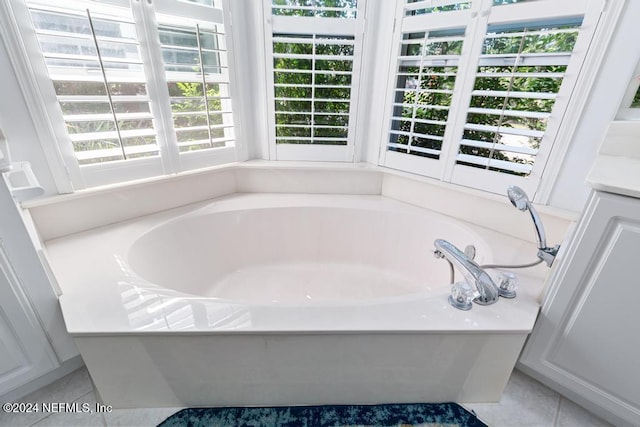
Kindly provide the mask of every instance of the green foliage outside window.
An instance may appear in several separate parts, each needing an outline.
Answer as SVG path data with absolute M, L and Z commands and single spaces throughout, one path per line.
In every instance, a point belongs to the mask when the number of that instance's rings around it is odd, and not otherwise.
M 552 97 L 521 97 L 508 94 L 516 92 L 558 94 L 566 67 L 561 65 L 548 65 L 524 66 L 515 64 L 511 66 L 479 66 L 478 73 L 483 75 L 476 78 L 474 89 L 481 94 L 471 98 L 470 107 L 495 110 L 501 114 L 488 114 L 468 113 L 467 123 L 499 127 L 504 132 L 490 132 L 471 129 L 465 129 L 463 139 L 494 144 L 492 148 L 485 148 L 461 145 L 459 153 L 523 164 L 533 165 L 535 157 L 529 154 L 515 154 L 501 148 L 511 144 L 520 144 L 536 151 L 540 146 L 541 136 L 511 136 L 507 128 L 533 131 L 537 131 L 541 134 L 546 130 L 547 122 L 546 118 L 520 116 L 509 111 L 550 113 L 556 100 Z M 577 31 L 574 26 L 510 30 L 487 35 L 483 47 L 483 53 L 486 57 L 509 54 L 526 56 L 527 54 L 554 53 L 570 54 L 577 38 Z M 507 93 L 505 97 L 486 95 L 482 95 L 482 91 L 495 91 Z M 489 167 L 491 169 L 518 175 L 527 175 L 527 173 Z M 474 167 L 483 167 L 478 165 L 461 163 Z M 571 30 L 564 33 L 564 29 Z
M 631 104 L 631 108 L 640 108 L 640 86 L 636 92 Z
M 276 136 L 276 143 L 299 144 L 343 145 L 347 144 L 354 48 L 352 37 L 328 36 L 292 36 L 275 34 L 273 43 L 274 59 L 274 85 Z
M 577 26 L 568 24 L 563 26 L 527 28 L 490 29 L 485 39 L 469 107 L 475 110 L 468 112 L 463 140 L 476 141 L 475 145 L 490 144 L 490 148 L 462 144 L 458 153 L 515 163 L 532 165 L 547 124 L 546 113 L 551 113 L 566 66 L 522 63 L 522 58 L 549 54 L 566 56 L 570 55 L 577 38 Z M 392 145 L 389 149 L 438 159 L 442 144 L 457 73 L 456 60 L 462 49 L 462 40 L 456 40 L 455 35 L 462 37 L 464 32 L 405 33 L 402 57 L 416 57 L 415 66 L 401 65 L 398 70 L 394 115 L 390 143 L 406 145 L 406 149 Z M 522 145 L 524 153 L 509 152 L 507 145 Z M 441 57 L 452 65 L 434 66 Z M 418 66 L 421 56 L 429 65 Z M 504 172 L 524 175 L 528 173 L 500 170 Z M 514 65 L 495 65 L 511 60 Z M 462 163 L 474 167 L 485 167 L 476 164 Z M 414 150 L 413 147 L 420 147 L 428 150 Z M 491 131 L 491 127 L 502 130 L 498 132 Z M 516 1 L 503 1 L 499 4 L 512 3 Z M 475 130 L 473 125 L 482 126 Z
M 188 82 L 173 82 L 168 84 L 171 98 L 171 106 L 174 117 L 174 125 L 178 143 L 182 143 L 194 141 L 208 141 L 207 147 L 221 147 L 225 145 L 224 141 L 212 142 L 216 139 L 224 138 L 224 129 L 216 126 L 223 124 L 222 105 L 220 98 L 220 84 L 206 83 L 206 99 L 204 95 L 202 83 Z M 180 152 L 202 149 L 203 144 L 180 145 Z M 208 127 L 204 129 L 191 129 L 192 127 Z
M 287 16 L 312 17 L 335 18 L 355 18 L 356 14 L 357 0 L 272 0 L 272 15 Z
M 120 147 L 120 141 L 116 138 L 106 136 L 102 138 L 98 137 L 101 132 L 112 132 L 154 128 L 151 118 L 130 119 L 120 119 L 121 115 L 135 113 L 150 113 L 149 106 L 147 102 L 115 102 L 112 109 L 106 100 L 107 90 L 103 82 L 60 80 L 54 82 L 54 88 L 58 96 L 84 96 L 89 95 L 105 97 L 105 102 L 59 102 L 63 113 L 67 118 L 65 122 L 69 135 L 96 134 L 96 139 L 73 141 L 74 151 L 78 152 L 108 149 Z M 146 96 L 146 85 L 142 83 L 119 82 L 109 84 L 109 91 L 112 97 L 125 96 Z M 154 136 L 122 137 L 122 143 L 124 147 L 151 145 L 156 143 Z M 86 119 L 81 116 L 96 114 L 105 115 L 105 119 Z M 81 164 L 104 162 L 104 158 L 82 160 Z M 126 156 L 130 158 L 154 154 L 152 150 L 151 152 L 133 154 Z M 118 119 L 118 127 L 117 130 L 112 114 L 114 113 Z M 119 155 L 108 159 L 113 160 L 119 160 L 123 157 Z
M 411 58 L 406 64 L 417 64 L 408 66 L 403 64 L 399 67 L 397 88 L 395 100 L 396 106 L 393 117 L 405 117 L 412 120 L 393 120 L 392 129 L 402 133 L 391 133 L 391 142 L 408 148 L 393 147 L 392 150 L 401 151 L 424 157 L 438 158 L 448 118 L 457 70 L 457 66 L 439 65 L 418 65 L 424 56 L 428 62 L 435 57 L 437 62 L 439 57 L 456 58 L 461 54 L 464 34 L 464 30 L 449 30 L 444 32 L 420 33 L 409 33 L 404 35 L 402 56 Z M 414 146 L 424 150 L 413 150 Z

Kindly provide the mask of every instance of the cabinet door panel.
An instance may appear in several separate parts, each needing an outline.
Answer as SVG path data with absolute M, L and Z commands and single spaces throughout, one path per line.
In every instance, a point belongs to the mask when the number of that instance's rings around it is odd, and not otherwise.
M 550 289 L 537 322 L 520 360 L 521 368 L 589 409 L 617 425 L 640 425 L 640 327 L 636 321 L 640 299 L 640 200 L 611 194 L 594 192 L 564 258 L 552 275 Z
M 0 246 L 0 395 L 5 393 L 53 369 L 59 365 L 47 338 L 20 285 L 17 277 L 13 271 L 1 245 Z
M 0 357 L 0 394 L 4 391 L 8 391 L 11 384 L 16 382 L 16 380 L 25 375 L 29 369 L 30 363 L 26 355 L 23 350 L 15 331 L 9 321 L 5 313 L 0 309 L 0 353 L 3 357 Z M 5 286 L 1 282 L 0 286 Z
M 616 218 L 612 222 L 612 231 L 608 234 L 609 238 L 583 284 L 584 290 L 569 315 L 557 343 L 549 355 L 549 361 L 578 377 L 587 379 L 613 398 L 640 408 L 640 388 L 637 383 L 640 370 L 640 346 L 637 341 L 640 336 L 640 326 L 634 321 L 639 310 L 640 296 L 640 263 L 632 258 L 640 252 L 640 224 L 634 224 L 627 221 L 620 221 Z

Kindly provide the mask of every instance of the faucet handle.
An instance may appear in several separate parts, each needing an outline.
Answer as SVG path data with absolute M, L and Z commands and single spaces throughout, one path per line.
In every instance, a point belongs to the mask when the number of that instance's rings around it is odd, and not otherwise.
M 514 298 L 516 295 L 516 290 L 518 283 L 517 277 L 514 273 L 508 272 L 500 272 L 496 279 L 496 284 L 498 288 L 499 295 L 505 298 Z
M 448 299 L 450 304 L 454 307 L 463 310 L 470 310 L 472 307 L 472 301 L 480 295 L 476 288 L 465 281 L 461 281 L 454 284 L 451 289 L 451 294 Z

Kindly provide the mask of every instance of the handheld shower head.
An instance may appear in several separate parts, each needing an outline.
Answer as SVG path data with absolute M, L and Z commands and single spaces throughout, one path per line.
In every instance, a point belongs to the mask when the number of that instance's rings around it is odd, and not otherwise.
M 513 185 L 508 187 L 507 192 L 508 197 L 513 206 L 520 210 L 520 211 L 524 211 L 528 209 L 531 205 L 527 195 L 520 187 L 514 186 Z
M 507 192 L 508 197 L 512 204 L 514 206 L 521 211 L 529 210 L 535 228 L 537 241 L 538 249 L 542 249 L 546 248 L 546 239 L 543 225 L 539 216 L 536 210 L 531 203 L 525 191 L 519 187 L 515 186 L 509 186 Z
M 512 205 L 521 211 L 529 210 L 535 229 L 538 248 L 538 257 L 546 261 L 547 265 L 551 266 L 559 248 L 559 245 L 553 248 L 547 247 L 544 229 L 542 222 L 536 210 L 530 201 L 524 190 L 516 186 L 509 186 L 507 190 L 507 195 Z

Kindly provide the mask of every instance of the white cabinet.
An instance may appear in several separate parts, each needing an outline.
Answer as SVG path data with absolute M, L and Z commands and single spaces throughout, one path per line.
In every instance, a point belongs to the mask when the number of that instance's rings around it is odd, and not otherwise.
M 8 393 L 13 397 L 27 392 L 32 388 L 43 385 L 69 372 L 69 369 L 79 366 L 78 352 L 71 338 L 66 331 L 55 291 L 38 254 L 36 239 L 31 238 L 26 224 L 10 193 L 5 174 L 0 176 L 0 399 Z
M 0 244 L 0 395 L 26 383 L 56 368 L 59 364 L 34 312 L 5 253 L 4 249 Z
M 521 357 L 520 368 L 597 414 L 617 425 L 640 425 L 640 199 L 594 191 L 565 255 L 551 279 L 551 286 L 538 320 Z

